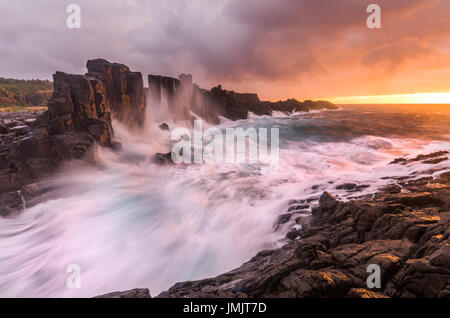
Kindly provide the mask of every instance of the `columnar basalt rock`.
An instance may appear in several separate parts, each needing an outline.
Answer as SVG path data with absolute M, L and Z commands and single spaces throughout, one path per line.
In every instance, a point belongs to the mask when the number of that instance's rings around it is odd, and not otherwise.
M 159 109 L 155 110 L 156 113 L 166 111 L 170 117 L 177 120 L 195 119 L 190 112 L 193 112 L 208 122 L 215 124 L 219 123 L 218 116 L 211 111 L 209 112 L 205 111 L 204 107 L 203 96 L 200 88 L 196 85 L 192 83 L 192 76 L 189 74 L 180 74 L 179 79 L 157 75 L 149 75 L 148 79 L 150 96 L 151 100 L 155 107 L 166 107 L 166 109 Z
M 177 79 L 169 77 L 157 75 L 149 75 L 148 80 L 150 91 L 155 101 L 160 102 L 164 94 L 170 101 L 174 97 L 177 92 L 181 82 Z
M 109 105 L 113 117 L 126 124 L 130 127 L 140 127 L 144 124 L 145 118 L 146 99 L 143 82 L 142 74 L 139 72 L 134 72 L 130 71 L 129 67 L 123 64 L 115 63 L 111 63 L 103 59 L 94 59 L 87 62 L 88 75 L 100 80 L 104 84 L 105 99 L 105 103 Z
M 209 90 L 202 89 L 192 82 L 192 75 L 188 74 L 181 74 L 178 79 L 156 75 L 148 75 L 149 89 L 154 103 L 161 105 L 161 102 L 167 104 L 169 111 L 173 114 L 187 114 L 191 111 L 208 122 L 214 124 L 219 123 L 219 116 L 233 120 L 246 119 L 249 112 L 259 115 L 271 115 L 273 111 L 291 112 L 302 111 L 309 111 L 315 109 L 333 109 L 337 108 L 334 104 L 323 101 L 310 101 L 300 102 L 294 99 L 289 99 L 285 101 L 272 102 L 268 101 L 261 101 L 257 94 L 249 93 L 239 93 L 232 91 L 223 90 L 221 84 Z
M 12 123 L 1 122 L 0 149 L 0 203 L 3 198 L 8 198 L 8 206 L 13 207 L 1 211 L 4 216 L 21 205 L 21 196 L 11 195 L 11 191 L 18 191 L 26 185 L 54 172 L 62 162 L 74 159 L 94 159 L 90 150 L 95 143 L 116 149 L 113 139 L 112 116 L 133 127 L 139 127 L 144 123 L 145 97 L 142 75 L 136 72 L 131 72 L 127 66 L 99 59 L 88 61 L 88 73 L 84 75 L 67 74 L 62 72 L 57 72 L 53 75 L 54 83 L 54 91 L 48 103 L 48 110 L 38 115 L 27 113 L 10 116 L 14 119 Z M 18 202 L 11 201 L 13 197 Z
M 0 154 L 2 164 L 0 168 L 1 191 L 8 191 L 19 190 L 25 185 L 53 172 L 65 160 L 85 158 L 91 147 L 96 141 L 103 146 L 111 146 L 112 136 L 111 117 L 109 108 L 105 101 L 103 84 L 98 80 L 89 76 L 68 74 L 58 71 L 54 76 L 54 92 L 48 103 L 48 110 L 37 117 L 29 113 L 30 118 L 24 115 L 18 116 L 14 121 L 13 127 L 9 128 L 7 133 L 1 137 Z
M 173 78 L 164 76 L 154 75 L 149 75 L 148 78 L 149 89 L 152 102 L 161 105 L 162 102 L 167 104 L 168 110 L 170 113 L 175 114 L 177 107 L 176 102 L 176 97 L 179 91 L 181 83 L 178 79 Z
M 93 136 L 100 145 L 111 147 L 112 132 L 111 117 L 111 113 L 109 105 L 106 101 L 104 87 L 101 81 L 93 77 L 86 75 L 76 75 L 57 72 L 54 76 L 54 95 L 49 99 L 48 109 L 48 113 L 44 115 L 43 125 L 49 128 L 50 134 L 57 134 L 72 129 L 86 132 Z

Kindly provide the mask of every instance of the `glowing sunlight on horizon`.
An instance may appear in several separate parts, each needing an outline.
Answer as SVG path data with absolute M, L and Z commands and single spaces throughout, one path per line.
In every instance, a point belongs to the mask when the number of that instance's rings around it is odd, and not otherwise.
M 405 94 L 385 95 L 363 96 L 352 96 L 331 98 L 327 99 L 334 103 L 339 104 L 450 104 L 450 92 L 445 92 L 441 93 L 423 93 Z

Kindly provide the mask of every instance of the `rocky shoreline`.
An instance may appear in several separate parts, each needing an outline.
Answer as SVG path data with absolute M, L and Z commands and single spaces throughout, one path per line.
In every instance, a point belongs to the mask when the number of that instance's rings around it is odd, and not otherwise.
M 213 278 L 178 283 L 156 297 L 224 297 L 228 298 L 265 297 L 291 297 L 394 298 L 426 297 L 437 298 L 446 298 L 450 296 L 450 166 L 436 167 L 437 163 L 448 162 L 448 151 L 422 155 L 412 159 L 399 158 L 390 164 L 416 165 L 418 169 L 412 175 L 404 177 L 391 176 L 392 183 L 375 193 L 346 202 L 339 201 L 330 193 L 324 192 L 319 200 L 319 204 L 312 208 L 311 215 L 297 218 L 296 222 L 301 226 L 295 235 L 290 235 L 288 243 L 279 249 L 262 251 L 245 264 L 229 272 Z M 380 266 L 381 288 L 368 288 L 366 281 L 370 274 L 367 270 L 371 263 Z M 148 289 L 136 289 L 131 291 L 115 292 L 99 297 L 151 297 Z M 421 172 L 430 176 L 416 178 Z
M 192 282 L 180 282 L 156 297 L 432 297 L 450 297 L 450 174 L 448 162 L 449 152 L 444 151 L 411 158 L 398 158 L 391 165 L 418 165 L 415 173 L 404 177 L 388 176 L 392 183 L 373 195 L 357 196 L 364 186 L 351 183 L 340 185 L 338 189 L 354 193 L 354 198 L 347 202 L 340 201 L 328 192 L 323 193 L 315 207 L 309 208 L 316 199 L 292 202 L 292 209 L 280 215 L 277 225 L 290 224 L 295 225 L 286 237 L 286 244 L 280 249 L 263 251 L 238 268 L 216 277 Z M 177 79 L 154 75 L 149 76 L 150 89 L 144 89 L 142 73 L 131 71 L 126 65 L 96 59 L 87 62 L 88 74 L 77 75 L 58 72 L 54 74 L 54 91 L 45 112 L 0 113 L 0 216 L 9 217 L 31 206 L 35 197 L 46 191 L 44 179 L 57 171 L 62 164 L 74 160 L 95 161 L 92 149 L 94 145 L 120 150 L 120 144 L 114 137 L 113 118 L 133 129 L 139 129 L 145 124 L 146 94 L 151 94 L 154 99 L 167 98 L 169 110 L 175 118 L 191 119 L 193 113 L 211 123 L 217 123 L 220 116 L 235 120 L 247 118 L 249 112 L 267 116 L 274 111 L 294 112 L 322 108 L 336 108 L 331 103 L 293 100 L 274 102 L 260 101 L 256 94 L 244 94 L 224 90 L 219 86 L 207 91 L 193 84 L 191 75 L 183 74 Z M 381 287 L 371 290 L 366 285 L 367 269 L 373 263 L 381 268 Z M 148 289 L 135 289 L 131 291 L 109 293 L 99 297 L 151 297 Z
M 95 156 L 92 149 L 95 144 L 121 151 L 121 144 L 114 137 L 113 119 L 125 124 L 130 130 L 139 131 L 145 123 L 147 107 L 147 96 L 151 96 L 151 101 L 159 103 L 163 97 L 168 104 L 168 110 L 175 119 L 194 119 L 193 114 L 211 123 L 218 123 L 220 115 L 232 120 L 246 119 L 250 111 L 263 114 L 269 114 L 279 110 L 289 112 L 327 108 L 332 109 L 338 108 L 331 103 L 323 101 L 306 101 L 302 103 L 292 99 L 282 102 L 261 102 L 256 94 L 244 94 L 223 90 L 220 85 L 208 91 L 200 88 L 192 82 L 192 75 L 182 73 L 178 79 L 157 75 L 149 75 L 149 88 L 144 88 L 142 73 L 132 71 L 125 64 L 113 63 L 103 59 L 88 60 L 86 66 L 88 71 L 85 75 L 56 72 L 53 76 L 54 91 L 48 102 L 48 110 L 43 112 L 0 113 L 0 216 L 6 217 L 24 210 L 25 206 L 29 207 L 34 197 L 46 189 L 39 182 L 55 173 L 63 164 L 75 160 L 83 160 L 87 162 L 95 162 Z M 166 164 L 167 156 L 157 155 L 156 160 Z

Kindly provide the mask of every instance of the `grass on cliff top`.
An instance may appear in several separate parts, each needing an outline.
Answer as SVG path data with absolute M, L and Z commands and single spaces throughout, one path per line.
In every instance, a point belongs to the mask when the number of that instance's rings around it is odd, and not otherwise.
M 0 77 L 0 107 L 15 111 L 21 107 L 43 106 L 47 105 L 48 100 L 52 93 L 53 89 L 53 83 L 47 80 L 40 80 L 36 79 L 30 80 L 23 80 Z M 0 110 L 1 112 L 6 110 Z
M 25 111 L 36 112 L 43 111 L 47 110 L 47 107 L 43 106 L 9 106 L 3 107 L 4 106 L 0 107 L 0 113 L 11 112 L 16 112 Z
M 0 87 L 11 93 L 20 95 L 29 93 L 33 93 L 42 91 L 47 92 L 53 90 L 53 83 L 48 80 L 37 80 L 39 79 L 25 80 L 13 79 L 0 77 Z

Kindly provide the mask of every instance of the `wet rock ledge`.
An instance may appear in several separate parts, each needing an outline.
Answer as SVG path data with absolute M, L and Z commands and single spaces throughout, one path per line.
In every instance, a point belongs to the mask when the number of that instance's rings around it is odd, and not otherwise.
M 347 202 L 341 202 L 328 192 L 323 193 L 309 220 L 305 222 L 297 237 L 279 249 L 262 251 L 238 268 L 213 278 L 178 283 L 156 297 L 340 297 L 363 298 L 393 297 L 397 298 L 424 297 L 450 298 L 450 166 L 442 163 L 435 167 L 429 164 L 419 165 L 429 177 L 418 178 L 416 173 L 408 177 L 393 177 L 393 183 L 373 195 L 363 197 Z M 381 270 L 381 288 L 369 289 L 366 282 L 369 275 L 367 269 L 370 264 L 377 264 Z M 408 161 L 398 160 L 392 164 L 416 164 L 442 157 L 443 153 L 436 153 Z M 109 296 L 133 297 L 144 293 L 134 291 L 114 293 Z

